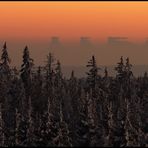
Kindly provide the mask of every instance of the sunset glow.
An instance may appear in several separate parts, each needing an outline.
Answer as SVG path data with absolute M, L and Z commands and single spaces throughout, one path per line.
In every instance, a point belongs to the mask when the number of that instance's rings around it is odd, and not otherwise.
M 22 58 L 22 51 L 27 44 L 29 48 L 32 56 L 35 60 L 35 64 L 40 65 L 45 63 L 44 57 L 45 58 L 49 52 L 53 52 L 60 61 L 65 65 L 84 65 L 91 54 L 95 54 L 99 64 L 102 65 L 114 65 L 121 55 L 127 57 L 129 57 L 134 64 L 147 64 L 148 46 L 148 2 L 114 2 L 116 1 L 108 2 L 79 2 L 65 2 L 67 1 L 59 2 L 60 1 L 54 2 L 29 2 L 0 2 L 0 46 L 2 47 L 5 41 L 7 42 L 9 52 L 10 56 L 13 60 L 12 65 L 20 65 Z M 108 45 L 110 37 L 127 37 L 127 42 L 133 44 L 133 46 L 122 46 L 122 45 L 115 47 Z M 81 46 L 82 37 L 89 40 L 92 46 Z M 53 37 L 57 37 L 60 46 L 56 47 L 51 45 Z
M 148 2 L 0 2 L 0 21 L 1 19 L 0 28 L 0 38 L 19 39 L 24 39 L 41 40 L 48 39 L 52 36 L 60 36 L 61 39 L 66 41 L 73 40 L 79 40 L 79 36 L 90 36 L 94 40 L 98 40 L 105 41 L 108 36 L 127 36 L 132 41 L 143 41 L 148 35 Z

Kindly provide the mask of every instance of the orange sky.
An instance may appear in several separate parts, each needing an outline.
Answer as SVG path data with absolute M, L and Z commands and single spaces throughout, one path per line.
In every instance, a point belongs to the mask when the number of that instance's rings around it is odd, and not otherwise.
M 0 39 L 22 39 L 41 40 L 48 39 L 52 36 L 59 36 L 61 39 L 66 41 L 71 40 L 79 40 L 80 36 L 90 36 L 94 40 L 98 40 L 105 41 L 108 36 L 128 36 L 130 41 L 144 41 L 147 36 L 148 38 L 148 2 L 0 2 Z

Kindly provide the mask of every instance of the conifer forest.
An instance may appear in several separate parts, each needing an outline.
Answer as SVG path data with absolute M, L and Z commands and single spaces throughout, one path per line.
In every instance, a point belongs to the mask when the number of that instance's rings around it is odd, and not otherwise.
M 104 75 L 99 74 L 100 69 L 97 65 L 97 59 L 95 59 L 95 55 L 90 55 L 90 58 L 86 64 L 88 70 L 83 78 L 77 78 L 74 71 L 71 72 L 71 76 L 67 78 L 63 75 L 60 61 L 55 58 L 53 54 L 49 52 L 45 58 L 46 62 L 44 66 L 39 66 L 35 68 L 34 62 L 29 53 L 29 48 L 26 46 L 23 51 L 22 64 L 20 68 L 12 67 L 10 62 L 9 51 L 5 42 L 1 50 L 0 73 L 0 146 L 8 147 L 11 146 L 23 146 L 27 147 L 31 146 L 60 147 L 73 147 L 77 146 L 102 147 L 148 147 L 148 76 L 146 72 L 142 76 L 136 77 L 132 71 L 132 65 L 128 57 L 120 57 L 114 69 L 117 72 L 115 77 L 109 75 L 107 68 L 103 69 Z

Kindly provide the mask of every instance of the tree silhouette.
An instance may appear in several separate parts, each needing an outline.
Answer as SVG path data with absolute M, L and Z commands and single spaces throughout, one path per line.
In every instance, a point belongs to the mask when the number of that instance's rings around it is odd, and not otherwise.
M 148 79 L 146 71 L 143 76 L 135 77 L 132 68 L 129 58 L 125 58 L 125 64 L 122 56 L 115 69 L 117 76 L 109 76 L 107 68 L 105 67 L 103 76 L 97 73 L 99 69 L 96 62 L 95 56 L 92 56 L 87 65 L 89 69 L 86 77 L 77 78 L 74 71 L 71 72 L 70 78 L 64 77 L 61 64 L 58 59 L 55 63 L 55 57 L 49 52 L 46 63 L 45 65 L 37 67 L 33 66 L 33 59 L 31 59 L 27 45 L 23 52 L 23 61 L 20 72 L 17 68 L 11 68 L 6 43 L 5 43 L 3 47 L 0 66 L 0 146 L 28 146 L 63 147 L 83 146 L 108 147 L 126 147 L 133 146 L 146 147 L 148 144 L 147 140 L 148 128 L 147 113 L 148 105 L 147 101 L 148 95 Z

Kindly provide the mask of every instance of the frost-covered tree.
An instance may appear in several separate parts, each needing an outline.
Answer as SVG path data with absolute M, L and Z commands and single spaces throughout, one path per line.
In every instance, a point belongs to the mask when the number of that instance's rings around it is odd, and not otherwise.
M 32 89 L 32 73 L 33 63 L 33 59 L 30 58 L 30 55 L 28 47 L 26 46 L 23 52 L 23 64 L 21 66 L 20 75 L 21 81 L 22 81 L 25 93 L 25 95 L 21 100 L 22 107 L 21 111 L 22 117 L 21 125 L 24 133 L 23 134 L 23 138 L 22 142 L 23 141 L 26 146 L 27 144 L 27 139 L 28 141 L 27 133 L 29 124 L 28 120 L 29 122 L 29 99 L 31 99 Z
M 2 53 L 0 68 L 4 66 L 8 68 L 10 73 L 9 79 L 0 76 L 0 146 L 27 146 L 66 147 L 80 146 L 111 147 L 137 147 L 135 146 L 144 147 L 148 145 L 147 137 L 148 129 L 148 122 L 147 118 L 148 106 L 147 100 L 148 96 L 148 77 L 146 72 L 143 76 L 135 77 L 132 71 L 132 67 L 129 58 L 125 58 L 125 64 L 121 56 L 120 61 L 115 68 L 116 72 L 116 76 L 109 76 L 107 68 L 104 69 L 104 75 L 101 77 L 98 73 L 98 69 L 94 55 L 89 61 L 87 66 L 89 70 L 86 77 L 78 78 L 72 70 L 70 78 L 64 77 L 64 76 L 59 59 L 55 64 L 55 59 L 51 53 L 48 53 L 46 65 L 38 68 L 33 67 L 33 61 L 30 57 L 29 51 L 27 46 L 25 47 L 23 55 L 23 63 L 19 74 L 17 68 L 9 68 L 9 60 L 6 43 L 5 42 Z M 2 75 L 4 76 L 4 72 L 0 71 Z
M 8 55 L 6 41 L 3 46 L 2 52 L 1 59 L 2 64 L 7 65 L 9 65 L 10 61 L 10 59 Z
M 29 51 L 27 46 L 26 46 L 23 53 L 23 64 L 21 66 L 21 71 L 20 69 L 21 75 L 20 74 L 22 81 L 23 81 L 26 92 L 26 97 L 27 97 L 29 96 L 31 92 L 30 93 L 31 89 L 30 87 L 31 85 L 31 74 L 33 63 L 33 59 L 30 58 L 30 56 Z
M 29 104 L 29 98 L 31 97 L 32 89 L 31 85 L 32 81 L 32 77 L 31 73 L 33 64 L 33 59 L 30 58 L 30 56 L 29 51 L 27 46 L 26 46 L 23 53 L 23 64 L 21 65 L 20 76 L 24 86 L 25 92 L 25 97 L 26 95 L 25 99 L 27 100 L 23 100 L 24 102 L 24 106 L 25 104 L 27 105 L 23 107 L 26 109 L 27 109 Z
M 43 88 L 44 83 L 43 76 L 43 68 L 39 66 L 32 79 L 32 95 L 31 93 L 32 101 L 32 105 L 33 113 L 36 114 L 37 114 L 36 117 L 43 113 L 45 109 L 46 104 L 44 99 Z
M 92 89 L 93 97 L 96 97 L 96 87 L 98 76 L 98 69 L 95 58 L 93 55 L 92 57 L 86 66 L 89 67 L 90 67 L 89 73 L 88 71 L 87 73 L 88 77 L 87 78 L 89 85 L 90 89 Z
M 17 146 L 21 146 L 22 145 L 21 132 L 22 128 L 21 130 L 21 122 L 22 118 L 20 117 L 22 117 L 17 108 L 16 109 L 16 113 L 15 111 L 16 115 L 15 116 L 16 118 L 15 123 L 16 121 L 15 134 L 15 145 Z
M 34 146 L 35 146 L 34 140 L 35 142 L 35 137 L 34 133 L 35 129 L 34 130 L 35 126 L 34 123 L 33 114 L 31 98 L 29 98 L 29 103 L 28 116 L 28 120 L 27 135 L 27 145 L 32 146 L 30 145 Z
M 2 116 L 2 105 L 0 103 L 0 145 L 1 147 L 5 146 L 5 137 L 4 132 L 5 128 L 4 123 Z
M 47 110 L 48 98 L 52 104 L 53 100 L 53 96 L 52 98 L 53 95 L 54 87 L 53 88 L 54 84 L 54 73 L 55 75 L 54 69 L 54 65 L 55 59 L 52 53 L 49 53 L 47 57 L 47 59 L 46 64 L 44 68 L 45 68 L 45 74 L 44 79 L 45 77 L 44 87 L 43 85 L 44 89 L 43 91 L 44 95 L 44 101 L 46 105 L 45 107 L 46 109 L 47 112 Z
M 107 67 L 105 67 L 104 72 L 104 77 L 107 78 L 108 76 L 108 72 Z
M 116 68 L 115 66 L 115 69 L 117 72 L 116 78 L 121 82 L 123 82 L 125 74 L 125 67 L 123 59 L 123 58 L 121 55 L 120 62 L 116 63 L 118 64 Z
M 61 147 L 65 146 L 68 147 L 66 146 L 71 147 L 72 146 L 70 137 L 69 136 L 69 131 L 67 123 L 64 121 L 64 119 L 62 107 L 62 101 L 60 104 L 60 119 L 59 126 L 58 130 L 57 137 L 54 138 L 53 141 L 56 146 Z

